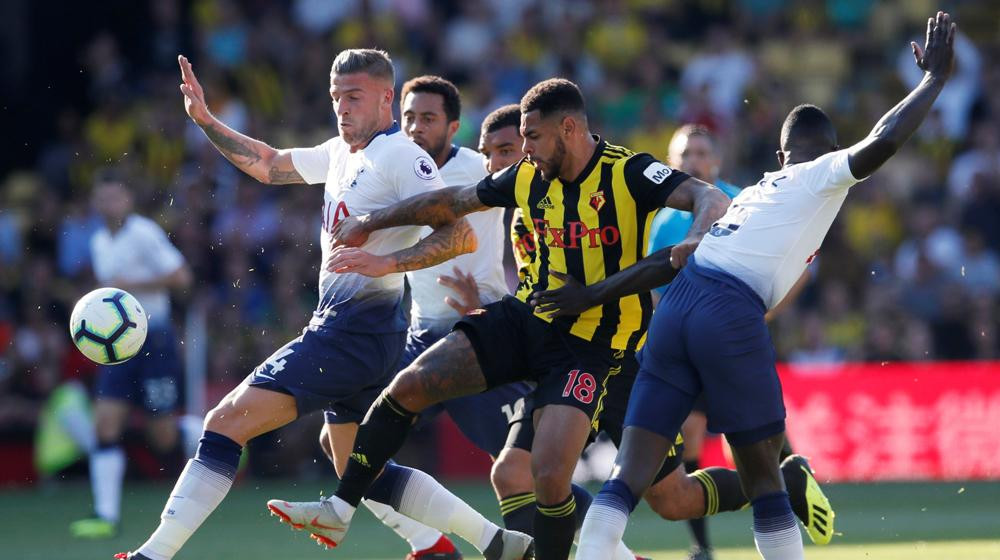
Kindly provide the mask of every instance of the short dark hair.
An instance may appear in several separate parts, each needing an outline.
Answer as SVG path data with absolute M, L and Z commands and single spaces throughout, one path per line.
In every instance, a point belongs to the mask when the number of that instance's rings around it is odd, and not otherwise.
M 711 144 L 713 148 L 717 147 L 715 136 L 713 134 L 708 128 L 703 125 L 695 123 L 689 123 L 681 126 L 675 131 L 674 136 L 683 135 L 688 136 L 686 137 L 699 136 L 705 138 Z
M 400 104 L 402 104 L 409 93 L 430 93 L 440 95 L 443 101 L 444 111 L 449 122 L 459 120 L 461 113 L 461 103 L 459 91 L 453 83 L 446 79 L 439 76 L 429 75 L 424 75 L 409 80 L 403 84 L 400 96 Z
M 516 104 L 508 104 L 496 109 L 486 116 L 481 126 L 481 133 L 491 133 L 506 127 L 511 126 L 519 129 L 520 125 L 520 106 Z
M 554 113 L 565 113 L 570 112 L 585 113 L 585 105 L 583 96 L 577 85 L 568 80 L 560 78 L 552 78 L 535 84 L 522 98 L 520 104 L 520 109 L 522 113 L 538 110 L 543 118 Z
M 336 56 L 331 67 L 331 73 L 344 75 L 364 72 L 375 78 L 381 78 L 395 84 L 395 74 L 391 59 L 385 51 L 377 49 L 345 49 Z
M 835 129 L 831 120 L 823 110 L 813 104 L 802 104 L 793 108 L 785 119 L 781 130 L 780 145 L 783 150 L 791 144 L 799 144 L 828 147 L 835 146 L 837 142 Z

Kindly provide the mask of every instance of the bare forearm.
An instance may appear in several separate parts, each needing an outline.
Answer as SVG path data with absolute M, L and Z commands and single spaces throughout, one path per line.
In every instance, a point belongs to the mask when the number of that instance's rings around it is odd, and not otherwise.
M 944 86 L 946 79 L 936 78 L 927 73 L 915 89 L 880 119 L 866 139 L 851 149 L 850 158 L 850 168 L 855 177 L 861 178 L 869 176 L 890 158 L 909 138 L 924 120 Z
M 292 177 L 282 177 L 279 170 L 270 165 L 279 151 L 265 143 L 248 137 L 228 127 L 215 117 L 211 122 L 200 126 L 207 137 L 221 154 L 240 170 L 263 183 L 282 183 L 291 182 Z
M 467 220 L 459 219 L 455 222 L 437 228 L 429 235 L 411 247 L 388 255 L 394 260 L 396 272 L 403 272 L 431 267 L 451 259 L 459 255 L 476 251 L 477 241 L 475 234 Z
M 629 295 L 650 291 L 671 282 L 679 271 L 670 265 L 671 246 L 657 251 L 642 259 L 638 262 L 586 288 L 592 293 L 592 305 L 597 305 L 612 302 Z
M 474 187 L 449 187 L 417 195 L 385 208 L 378 210 L 360 218 L 368 232 L 394 227 L 410 225 L 423 225 L 439 228 L 455 222 L 466 214 L 488 208 L 479 201 Z
M 693 221 L 688 233 L 687 238 L 696 237 L 700 239 L 727 211 L 731 201 L 721 190 L 709 184 L 708 188 L 699 189 L 694 199 L 692 211 Z

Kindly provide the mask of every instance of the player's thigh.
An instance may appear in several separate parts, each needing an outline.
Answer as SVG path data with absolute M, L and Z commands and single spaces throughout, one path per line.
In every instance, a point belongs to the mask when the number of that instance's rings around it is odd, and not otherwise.
M 577 407 L 558 404 L 550 404 L 535 412 L 537 416 L 532 455 L 532 472 L 535 483 L 536 496 L 541 503 L 552 504 L 565 499 L 569 492 L 573 471 L 591 432 L 591 419 L 584 411 Z
M 119 440 L 124 430 L 130 408 L 130 403 L 121 399 L 99 397 L 96 401 L 94 411 L 95 424 L 98 441 L 102 443 L 110 443 Z
M 251 386 L 244 380 L 218 403 L 206 416 L 204 429 L 222 434 L 243 446 L 248 440 L 259 435 L 272 431 L 289 423 L 297 418 L 297 410 L 295 398 L 289 394 L 274 390 Z
M 707 429 L 717 433 L 742 432 L 781 422 L 786 418 L 780 383 L 777 373 L 774 348 L 762 313 L 753 303 L 740 296 L 722 294 L 713 296 L 704 307 L 689 314 L 686 346 L 688 355 L 700 378 L 707 411 Z
M 455 330 L 432 346 L 392 380 L 388 389 L 389 394 L 405 409 L 412 412 L 419 412 L 434 404 L 450 399 L 481 392 L 487 388 L 487 383 L 479 364 L 475 351 L 467 335 L 462 330 Z
M 175 448 L 180 436 L 180 430 L 178 424 L 178 417 L 173 414 L 162 414 L 148 417 L 146 424 L 146 435 L 152 447 L 158 452 L 165 453 Z
M 666 476 L 655 482 L 647 489 L 643 497 L 654 511 L 664 519 L 673 521 L 690 519 L 702 516 L 705 510 L 704 505 L 704 494 L 700 484 L 686 473 L 682 464 L 675 463 L 675 467 Z
M 507 447 L 502 450 L 493 464 L 491 471 L 491 482 L 498 498 L 503 498 L 519 494 L 534 492 L 534 480 L 532 475 L 531 456 L 530 451 L 514 447 Z
M 353 449 L 356 436 L 358 431 L 359 425 L 355 423 L 343 423 L 331 424 L 329 423 L 324 426 L 327 434 L 329 448 L 331 453 L 331 457 L 338 475 L 342 476 L 345 471 L 349 457 Z
M 701 455 L 702 448 L 707 429 L 707 418 L 704 412 L 694 408 L 685 420 L 681 429 L 685 443 L 684 460 L 697 460 Z

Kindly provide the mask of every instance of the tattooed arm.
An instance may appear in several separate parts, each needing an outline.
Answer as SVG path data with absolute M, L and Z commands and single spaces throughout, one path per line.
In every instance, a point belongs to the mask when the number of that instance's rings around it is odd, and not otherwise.
M 340 246 L 333 249 L 330 260 L 326 265 L 328 271 L 340 273 L 357 273 L 372 277 L 379 277 L 390 273 L 403 272 L 430 267 L 448 260 L 458 255 L 475 251 L 477 244 L 477 240 L 474 232 L 466 219 L 460 217 L 457 221 L 435 228 L 433 232 L 411 247 L 383 256 L 374 255 L 357 248 Z
M 372 232 L 388 228 L 410 225 L 425 225 L 437 229 L 455 223 L 466 214 L 487 209 L 489 206 L 480 200 L 476 185 L 464 187 L 450 187 L 431 191 L 411 197 L 395 204 L 366 215 L 345 217 L 336 223 L 332 231 L 334 246 L 360 247 Z
M 299 184 L 306 183 L 294 167 L 290 153 L 285 150 L 278 150 L 261 141 L 250 138 L 228 127 L 211 114 L 205 102 L 203 90 L 194 73 L 190 62 L 183 56 L 179 56 L 178 60 L 181 69 L 183 82 L 180 87 L 185 99 L 185 108 L 189 116 L 203 131 L 219 152 L 238 168 L 262 183 L 271 184 Z

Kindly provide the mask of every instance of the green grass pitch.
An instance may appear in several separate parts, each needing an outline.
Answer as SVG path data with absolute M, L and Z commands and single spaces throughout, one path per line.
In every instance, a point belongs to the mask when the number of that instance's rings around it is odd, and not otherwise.
M 837 510 L 837 530 L 841 533 L 830 546 L 821 548 L 807 544 L 806 557 L 818 560 L 872 559 L 887 560 L 983 560 L 1000 558 L 1000 483 L 969 483 L 919 484 L 828 485 L 827 490 Z M 333 488 L 334 482 L 310 482 L 243 480 L 176 559 L 228 560 L 401 559 L 408 550 L 402 541 L 365 511 L 360 511 L 346 541 L 334 552 L 317 547 L 304 533 L 292 531 L 269 516 L 264 505 L 268 498 L 307 499 Z M 0 558 L 15 560 L 107 560 L 115 553 L 139 545 L 154 528 L 170 486 L 166 484 L 126 484 L 122 533 L 111 541 L 88 542 L 72 540 L 67 532 L 68 523 L 90 512 L 89 486 L 82 480 L 77 480 L 38 489 L 0 491 L 0 516 L 3 520 L 4 536 L 0 541 Z M 663 521 L 653 515 L 645 505 L 640 505 L 626 533 L 626 542 L 637 551 L 657 559 L 681 559 L 688 543 L 685 525 Z M 717 560 L 757 560 L 752 541 L 749 511 L 722 514 L 711 519 L 710 533 L 717 546 Z M 499 518 L 496 502 L 485 483 L 455 483 L 448 486 L 494 520 Z M 475 559 L 474 550 L 464 546 L 467 557 Z

